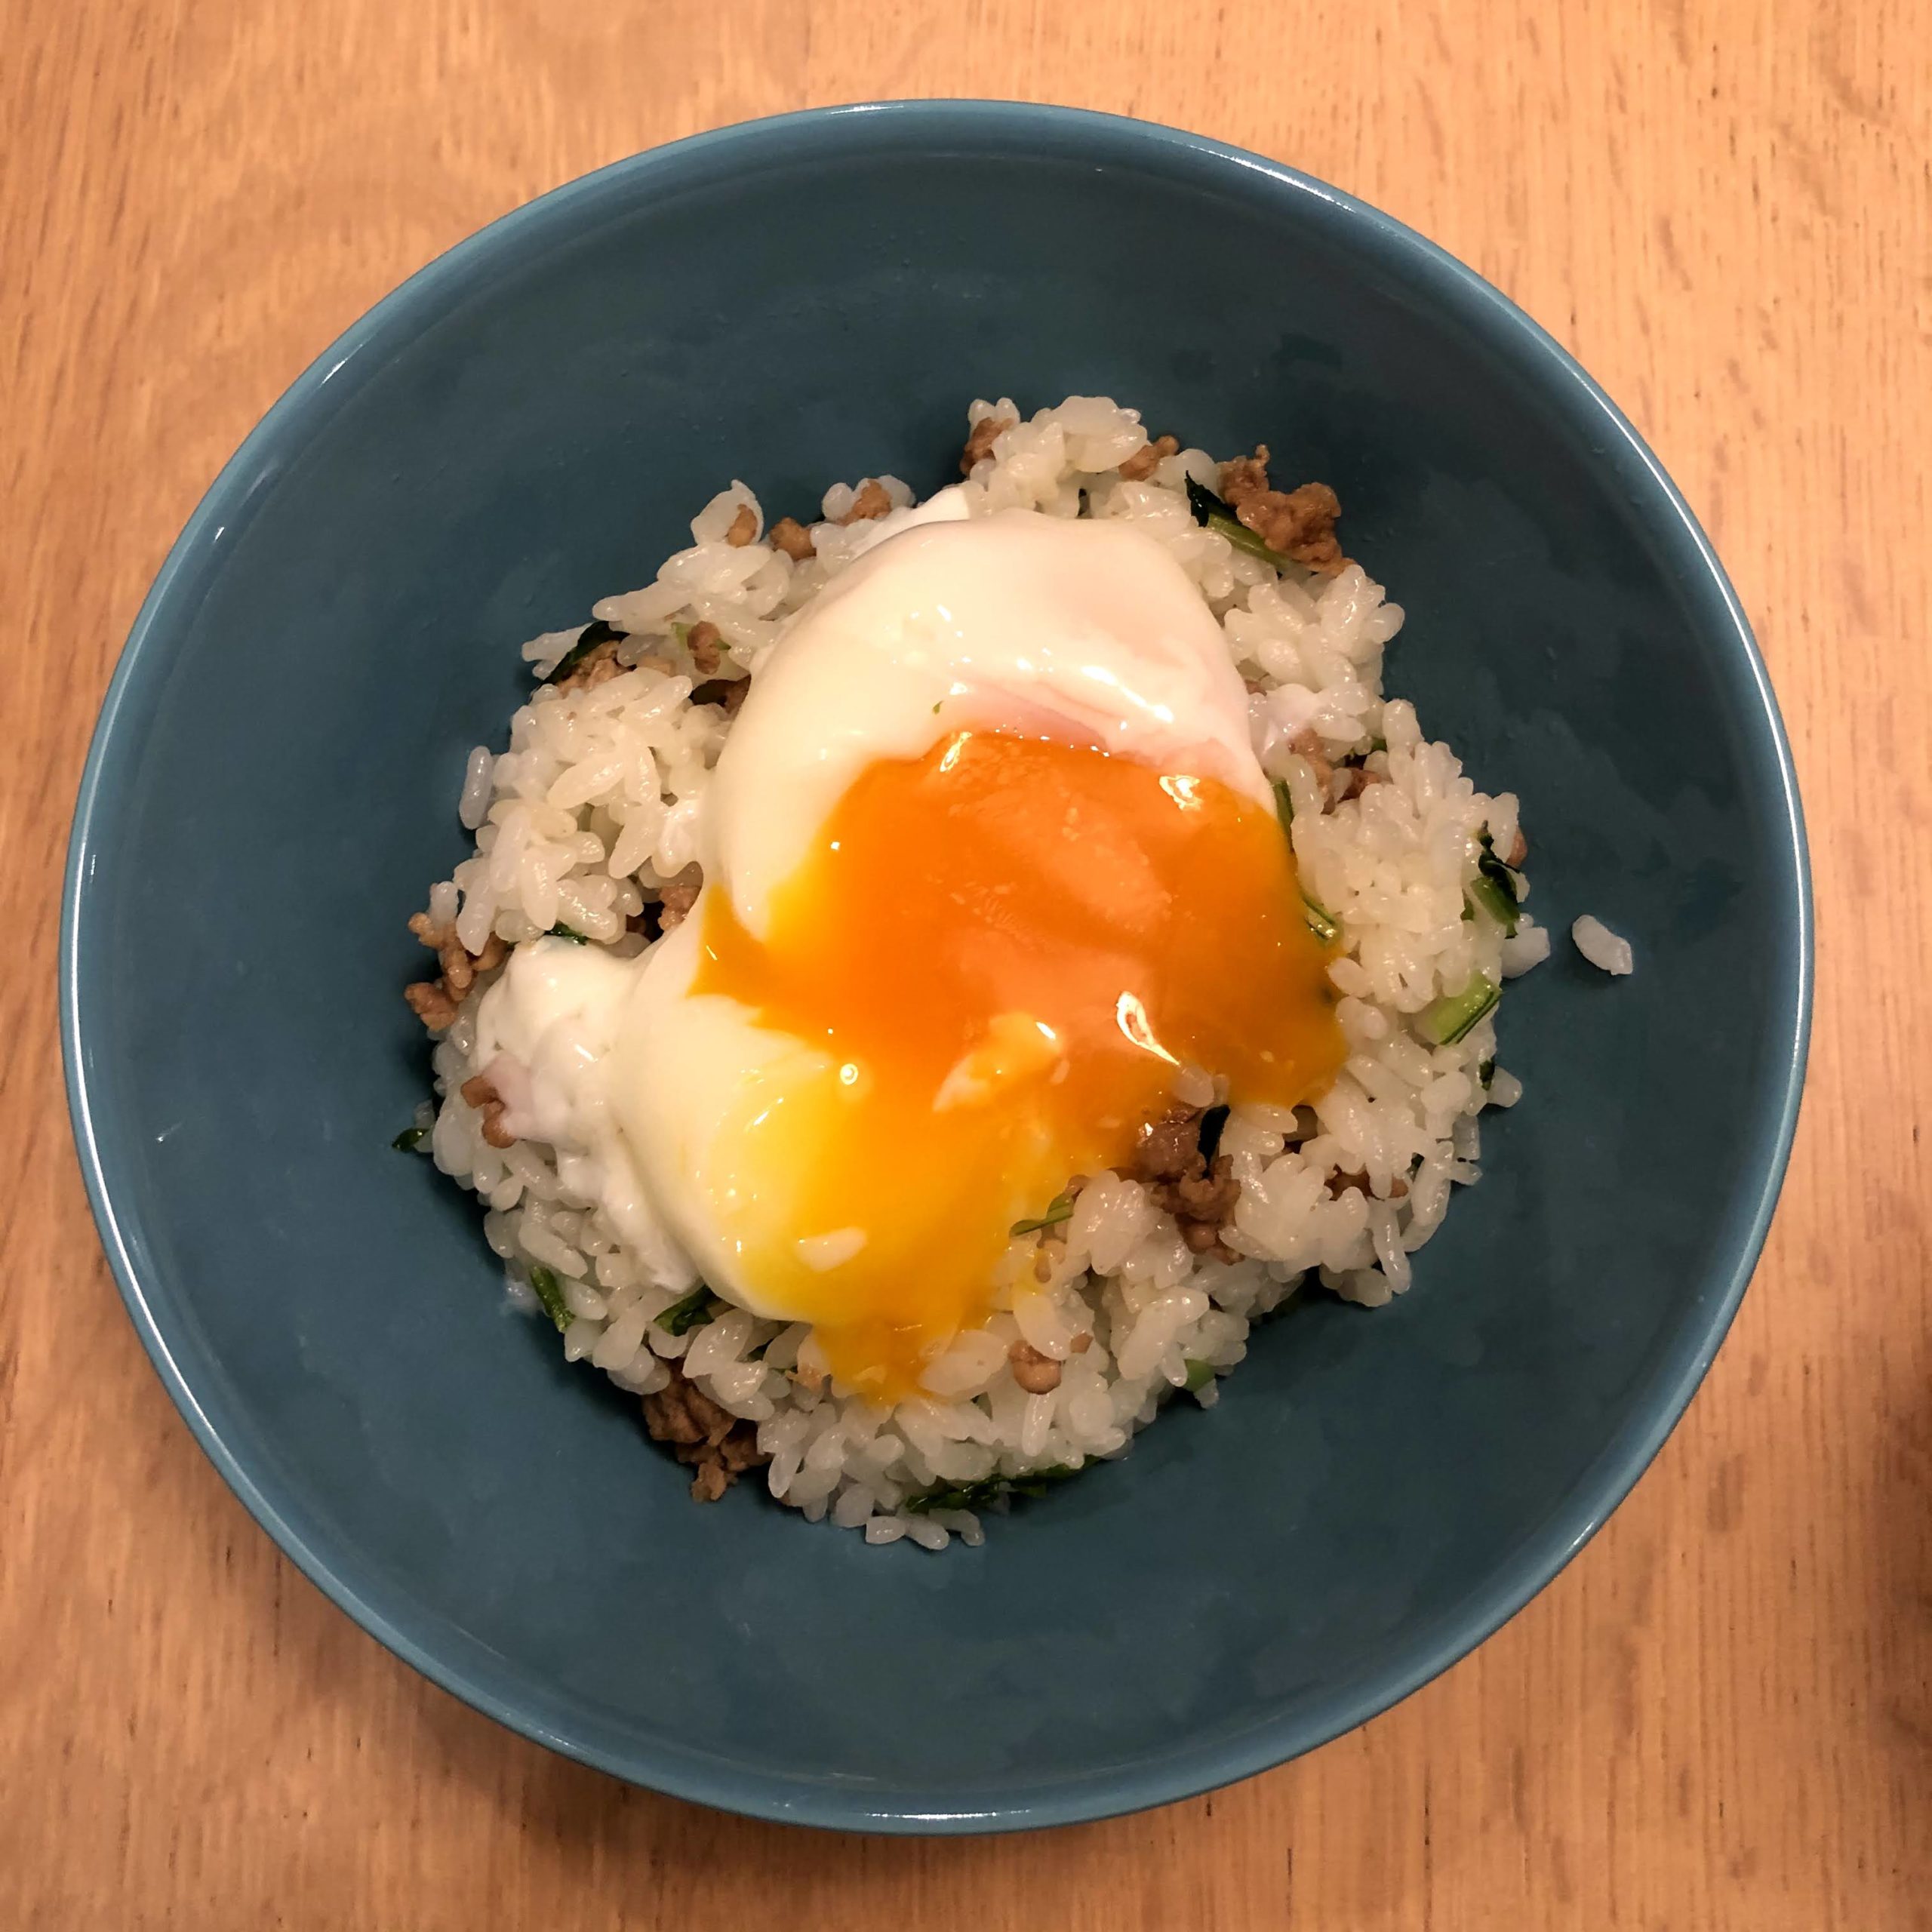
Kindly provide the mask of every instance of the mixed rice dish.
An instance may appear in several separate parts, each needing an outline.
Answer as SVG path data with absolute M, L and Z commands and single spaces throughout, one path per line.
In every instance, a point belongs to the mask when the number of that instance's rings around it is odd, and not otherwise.
M 959 481 L 921 503 L 891 475 L 832 486 L 814 521 L 776 519 L 742 482 L 712 497 L 652 582 L 523 647 L 537 681 L 500 751 L 471 754 L 459 808 L 475 845 L 410 922 L 437 964 L 407 995 L 432 1035 L 435 1096 L 400 1139 L 476 1195 L 514 1297 L 639 1402 L 649 1435 L 682 1462 L 701 1500 L 750 1475 L 780 1502 L 881 1543 L 980 1541 L 983 1515 L 1115 1457 L 1178 1394 L 1211 1407 L 1259 1321 L 1297 1294 L 1324 1292 L 1372 1310 L 1404 1292 L 1457 1189 L 1478 1179 L 1481 1114 L 1521 1097 L 1496 1044 L 1502 990 L 1551 950 L 1527 908 L 1527 841 L 1512 794 L 1484 794 L 1382 679 L 1404 614 L 1342 549 L 1331 490 L 1272 485 L 1268 450 L 1219 462 L 1106 398 L 1075 397 L 1026 419 L 1009 399 L 971 405 Z M 1584 919 L 1576 943 L 1606 972 L 1630 970 L 1628 944 Z

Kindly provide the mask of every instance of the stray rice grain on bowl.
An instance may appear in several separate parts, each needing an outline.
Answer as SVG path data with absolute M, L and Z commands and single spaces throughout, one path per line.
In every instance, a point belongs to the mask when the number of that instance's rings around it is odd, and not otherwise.
M 1502 988 L 1548 955 L 1549 934 L 1531 917 L 1516 798 L 1481 793 L 1381 678 L 1402 614 L 1341 548 L 1334 494 L 1318 481 L 1275 488 L 1266 449 L 1220 463 L 1105 398 L 1075 397 L 1023 421 L 1010 400 L 971 405 L 961 482 L 920 503 L 892 476 L 833 485 L 815 521 L 776 521 L 740 482 L 712 499 L 653 583 L 524 648 L 540 680 L 500 755 L 472 754 L 459 808 L 476 846 L 411 922 L 438 967 L 408 996 L 433 1034 L 435 1100 L 400 1139 L 478 1195 L 514 1294 L 626 1390 L 709 1500 L 755 1469 L 778 1500 L 881 1543 L 980 1541 L 981 1514 L 1120 1454 L 1177 1391 L 1210 1406 L 1260 1317 L 1316 1287 L 1371 1309 L 1403 1292 L 1456 1187 L 1478 1178 L 1479 1114 L 1521 1094 L 1496 1056 Z

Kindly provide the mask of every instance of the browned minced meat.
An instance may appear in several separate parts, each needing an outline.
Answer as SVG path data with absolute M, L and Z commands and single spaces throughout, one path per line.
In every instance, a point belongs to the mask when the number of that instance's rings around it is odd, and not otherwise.
M 1219 1226 L 1231 1215 L 1239 1197 L 1239 1184 L 1232 1178 L 1231 1157 L 1218 1155 L 1211 1164 L 1201 1161 L 1200 1174 L 1161 1184 L 1169 1198 L 1164 1202 L 1179 1218 Z
M 1271 548 L 1323 574 L 1337 575 L 1347 563 L 1333 530 L 1341 509 L 1336 493 L 1324 483 L 1309 482 L 1287 493 L 1269 488 L 1267 471 L 1269 452 L 1266 444 L 1258 445 L 1254 457 L 1238 457 L 1221 466 L 1221 494 L 1239 521 Z
M 992 445 L 1004 431 L 1015 426 L 1016 418 L 991 414 L 971 427 L 960 459 L 959 467 L 961 475 L 969 475 L 977 463 L 992 454 Z
M 684 921 L 703 888 L 702 868 L 694 862 L 660 888 L 661 897 L 647 900 L 638 912 L 627 916 L 626 931 L 641 934 L 650 942 Z M 737 688 L 743 689 L 743 680 Z
M 718 1500 L 740 1474 L 770 1460 L 757 1447 L 755 1426 L 732 1416 L 688 1379 L 675 1362 L 667 1364 L 671 1379 L 665 1388 L 641 1398 L 645 1425 L 652 1440 L 669 1445 L 677 1460 L 694 1470 L 691 1494 L 698 1501 Z
M 749 678 L 742 677 L 731 679 L 714 679 L 695 688 L 691 694 L 693 703 L 717 705 L 721 708 L 728 718 L 735 718 L 749 693 Z
M 1157 1205 L 1174 1215 L 1183 1240 L 1191 1251 L 1231 1263 L 1238 1258 L 1220 1238 L 1220 1231 L 1228 1221 L 1239 1198 L 1239 1184 L 1232 1177 L 1231 1158 L 1218 1155 L 1210 1166 L 1200 1149 L 1200 1121 L 1206 1109 L 1176 1106 L 1143 1128 L 1128 1176 L 1144 1183 Z
M 844 525 L 882 518 L 889 513 L 892 506 L 891 500 L 881 484 L 873 478 L 863 479 L 856 494 L 852 505 L 838 521 Z
M 1519 826 L 1509 851 L 1503 858 L 1503 863 L 1513 869 L 1521 868 L 1526 861 L 1529 850 L 1526 836 Z
M 1357 796 L 1370 786 L 1386 781 L 1384 776 L 1358 764 L 1338 766 L 1328 755 L 1321 740 L 1312 729 L 1303 729 L 1290 739 L 1288 749 L 1307 761 L 1323 794 L 1322 808 L 1325 812 L 1342 801 Z M 1339 770 L 1342 778 L 1339 786 L 1333 783 Z
M 413 983 L 404 987 L 404 998 L 428 1030 L 435 1032 L 446 1031 L 456 1019 L 459 1003 L 449 998 L 440 980 Z
M 508 950 L 503 942 L 492 933 L 480 954 L 471 955 L 457 939 L 453 924 L 433 922 L 426 912 L 411 915 L 408 927 L 422 943 L 437 953 L 441 973 L 438 980 L 417 983 L 405 988 L 405 999 L 430 1031 L 446 1031 L 478 975 L 500 966 Z
M 1333 776 L 1334 766 L 1326 754 L 1321 739 L 1312 728 L 1306 728 L 1291 737 L 1288 749 L 1309 762 L 1318 786 L 1326 792 Z
M 722 662 L 721 634 L 716 624 L 702 620 L 693 626 L 686 636 L 686 646 L 694 667 L 702 676 L 709 678 L 716 675 Z
M 626 667 L 617 660 L 617 641 L 608 640 L 595 646 L 567 676 L 557 681 L 553 688 L 560 693 L 592 688 L 622 674 Z
M 757 516 L 749 503 L 740 506 L 731 526 L 725 533 L 725 542 L 733 547 L 746 547 L 752 543 L 756 534 Z
M 1118 464 L 1118 473 L 1126 480 L 1143 481 L 1150 475 L 1160 461 L 1178 452 L 1178 441 L 1173 435 L 1162 435 Z
M 491 1146 L 501 1149 L 513 1145 L 515 1137 L 502 1123 L 506 1105 L 486 1074 L 478 1073 L 462 1084 L 459 1091 L 464 1100 L 482 1115 L 482 1137 Z
M 1325 1185 L 1331 1197 L 1338 1198 L 1345 1192 L 1354 1189 L 1367 1196 L 1371 1192 L 1369 1177 L 1365 1171 L 1338 1171 L 1328 1177 Z M 1410 1190 L 1407 1180 L 1398 1176 L 1392 1180 L 1387 1198 L 1392 1200 L 1404 1198 Z
M 783 552 L 796 561 L 802 561 L 814 555 L 815 545 L 808 530 L 790 516 L 780 518 L 768 531 L 768 540 L 773 548 Z
M 1063 1374 L 1061 1364 L 1018 1338 L 1009 1347 L 1008 1358 L 1015 1382 L 1023 1390 L 1032 1395 L 1046 1395 L 1058 1387 Z
M 688 865 L 663 887 L 660 930 L 668 931 L 682 921 L 689 912 L 703 886 L 702 867 L 694 862 Z
M 1142 1127 L 1128 1174 L 1129 1177 L 1146 1183 L 1170 1180 L 1201 1171 L 1198 1124 L 1202 1109 L 1176 1106 Z
M 1237 457 L 1220 465 L 1219 477 L 1221 497 L 1232 506 L 1244 499 L 1269 489 L 1267 466 L 1270 457 L 1267 445 L 1258 445 L 1254 457 Z
M 1240 521 L 1260 535 L 1269 546 L 1319 573 L 1338 575 L 1349 562 L 1334 531 L 1341 508 L 1335 492 L 1325 483 L 1310 482 L 1287 493 L 1272 491 L 1247 503 L 1235 512 Z

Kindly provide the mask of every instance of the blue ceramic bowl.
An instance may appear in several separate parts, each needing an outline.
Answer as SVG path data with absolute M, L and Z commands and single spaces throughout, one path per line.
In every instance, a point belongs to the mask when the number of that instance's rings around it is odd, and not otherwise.
M 1732 1315 L 1763 1239 L 1794 1125 L 1806 1039 L 1810 934 L 1799 802 L 1766 675 L 1724 576 L 1682 500 L 1624 419 L 1559 348 L 1491 288 L 1410 232 L 1292 171 L 1192 136 L 1070 111 L 960 103 L 844 109 L 721 131 L 611 168 L 513 214 L 423 271 L 342 337 L 269 414 L 197 509 L 141 611 L 105 706 L 78 804 L 64 915 L 63 1025 L 74 1125 L 105 1245 L 154 1362 L 207 1453 L 282 1549 L 368 1631 L 455 1694 L 542 1743 L 660 1790 L 774 1819 L 912 1832 L 1043 1826 L 1152 1804 L 1257 1771 L 1358 1724 L 1455 1660 L 1523 1604 L 1605 1519 L 1686 1404 Z M 650 574 L 707 494 L 737 474 L 776 506 L 809 503 L 828 479 L 889 469 L 927 489 L 951 475 L 968 399 L 1011 392 L 1027 406 L 1108 392 L 1212 449 L 1266 441 L 1340 490 L 1349 545 L 1410 613 L 1389 674 L 1486 787 L 1520 792 L 1556 958 L 1511 995 L 1503 1037 L 1527 1098 L 1484 1128 L 1487 1179 L 1461 1199 L 1404 1300 L 1374 1315 L 1321 1302 L 1266 1328 L 1214 1413 L 1175 1413 L 1111 1464 L 940 1558 L 808 1525 L 748 1488 L 706 1509 L 641 1439 L 633 1405 L 512 1318 L 469 1198 L 389 1146 L 424 1090 L 426 1047 L 398 992 L 420 958 L 402 922 L 463 848 L 452 806 L 467 747 L 498 737 L 526 681 L 515 646 Z M 1587 909 L 1635 939 L 1637 975 L 1604 979 L 1561 936 Z

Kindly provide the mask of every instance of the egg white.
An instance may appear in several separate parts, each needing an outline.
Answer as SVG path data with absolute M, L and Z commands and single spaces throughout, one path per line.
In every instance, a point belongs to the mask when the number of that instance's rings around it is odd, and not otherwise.
M 483 1002 L 480 1051 L 506 1055 L 514 1096 L 509 1124 L 556 1146 L 574 1191 L 599 1201 L 664 1286 L 703 1278 L 720 1294 L 771 1319 L 810 1318 L 749 1279 L 740 1250 L 747 1205 L 783 1224 L 788 1177 L 747 1173 L 732 1130 L 751 1091 L 777 1097 L 825 1079 L 829 1056 L 796 1038 L 767 1029 L 736 1001 L 691 992 L 708 895 L 723 891 L 748 932 L 767 932 L 773 894 L 809 854 L 837 802 L 866 767 L 881 759 L 915 759 L 960 730 L 1018 731 L 1100 749 L 1174 774 L 1213 778 L 1265 804 L 1270 791 L 1251 747 L 1245 690 L 1197 589 L 1158 540 L 1128 525 L 1013 510 L 969 520 L 956 491 L 888 521 L 874 546 L 802 612 L 759 670 L 707 788 L 700 839 L 706 883 L 687 921 L 633 961 L 558 941 L 521 946 Z M 811 1266 L 833 1266 L 867 1231 L 786 1229 Z
M 706 797 L 708 881 L 724 883 L 747 931 L 764 933 L 770 895 L 803 859 L 837 801 L 866 766 L 881 758 L 914 758 L 961 728 L 1017 731 L 1089 744 L 1168 772 L 1216 778 L 1266 804 L 1270 791 L 1251 747 L 1245 689 L 1198 589 L 1158 541 L 1124 521 L 1063 519 L 1017 509 L 911 528 L 878 545 L 808 605 L 760 670 L 719 761 Z

